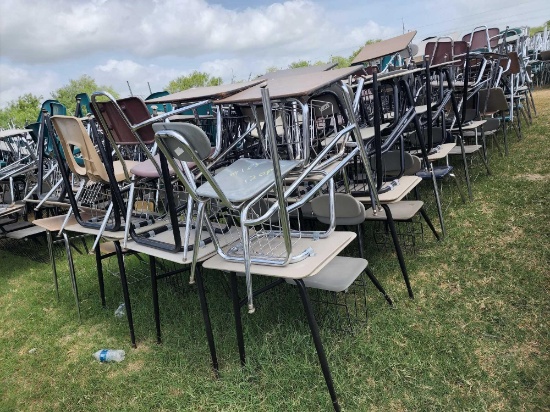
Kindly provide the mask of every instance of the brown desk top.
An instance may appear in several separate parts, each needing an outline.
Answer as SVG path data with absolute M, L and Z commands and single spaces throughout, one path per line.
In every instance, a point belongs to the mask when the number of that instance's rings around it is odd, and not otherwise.
M 363 70 L 360 66 L 303 74 L 292 76 L 287 76 L 268 80 L 267 85 L 272 99 L 280 99 L 290 97 L 299 97 L 308 96 L 322 88 Z M 245 90 L 232 96 L 216 101 L 215 104 L 222 104 L 245 103 L 261 101 L 261 87 L 263 84 Z
M 268 73 L 262 76 L 258 77 L 258 79 L 267 80 L 284 77 L 305 74 L 309 74 L 317 72 L 327 71 L 337 66 L 337 63 L 327 63 L 327 64 L 307 66 L 308 67 L 301 67 L 289 69 L 280 70 Z
M 386 40 L 366 45 L 358 54 L 351 63 L 353 65 L 376 59 L 397 53 L 407 48 L 416 34 L 416 30 L 411 32 Z
M 145 103 L 152 104 L 192 102 L 204 100 L 210 100 L 221 99 L 263 82 L 263 79 L 256 79 L 251 81 L 238 83 L 234 83 L 216 86 L 200 87 L 185 90 L 155 99 L 147 100 Z

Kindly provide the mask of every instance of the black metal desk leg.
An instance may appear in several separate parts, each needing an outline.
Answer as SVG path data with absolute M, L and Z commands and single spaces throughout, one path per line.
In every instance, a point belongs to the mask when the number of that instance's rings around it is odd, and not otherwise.
M 118 263 L 121 283 L 123 294 L 127 317 L 129 327 L 132 347 L 136 348 L 134 328 L 131 306 L 125 269 L 122 249 L 120 245 L 119 241 L 114 241 L 114 244 L 117 256 Z
M 389 206 L 385 204 L 381 204 L 386 214 L 388 226 L 389 226 L 395 249 L 398 259 L 401 270 L 405 281 L 409 296 L 413 300 L 414 296 L 410 283 L 406 266 L 400 245 L 392 215 Z
M 237 285 L 237 277 L 235 272 L 230 272 L 230 280 L 231 294 L 233 306 L 235 321 L 236 333 L 239 353 L 241 365 L 244 366 L 246 362 L 244 340 L 243 334 L 241 314 L 240 310 L 241 308 Z
M 320 336 L 318 327 L 304 282 L 300 279 L 296 279 L 295 282 L 298 287 L 300 295 L 308 321 L 322 370 L 325 380 L 332 402 L 335 411 L 339 412 L 340 408 L 334 386 L 329 366 Z
M 213 334 L 210 320 L 208 307 L 205 293 L 203 280 L 201 271 L 198 264 L 196 267 L 195 276 L 199 297 L 200 304 L 206 331 L 207 338 L 211 356 L 212 364 L 213 369 L 216 377 L 219 377 L 219 368 L 215 346 Z
M 105 293 L 104 285 L 104 281 L 102 265 L 102 260 L 101 256 L 100 245 L 98 244 L 95 249 L 96 267 L 100 292 L 101 302 L 103 308 L 107 307 L 106 306 Z
M 158 344 L 162 343 L 161 333 L 160 318 L 160 313 L 158 297 L 158 285 L 156 269 L 156 260 L 154 256 L 149 256 L 150 270 L 151 281 L 153 302 L 154 310 L 154 315 L 156 328 L 157 338 L 157 342 Z
M 73 261 L 70 240 L 65 232 L 63 232 L 63 236 L 66 252 L 68 262 L 69 270 L 70 277 L 77 309 L 78 319 L 80 323 L 81 320 L 81 314 L 80 310 L 79 297 L 77 283 L 74 268 L 74 263 Z

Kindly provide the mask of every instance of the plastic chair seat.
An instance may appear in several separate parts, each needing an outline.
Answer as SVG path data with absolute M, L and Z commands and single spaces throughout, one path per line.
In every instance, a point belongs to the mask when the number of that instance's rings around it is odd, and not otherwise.
M 303 278 L 303 281 L 306 287 L 334 292 L 341 292 L 349 288 L 367 267 L 368 263 L 366 259 L 336 256 L 318 273 L 315 275 Z M 293 279 L 285 279 L 287 283 L 293 284 L 295 283 Z

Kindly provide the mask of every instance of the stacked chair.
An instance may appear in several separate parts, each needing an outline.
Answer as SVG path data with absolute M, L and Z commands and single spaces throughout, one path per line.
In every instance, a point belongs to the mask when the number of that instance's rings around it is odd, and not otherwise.
M 472 201 L 471 156 L 477 156 L 490 174 L 488 137 L 503 155 L 508 153 L 507 129 L 513 128 L 518 136 L 536 112 L 531 95 L 532 80 L 528 68 L 533 66 L 525 30 L 478 27 L 459 40 L 440 38 L 426 44 L 426 55 L 418 68 L 414 61 L 413 32 L 363 48 L 349 68 L 331 70 L 329 66 L 277 73 L 247 83 L 199 88 L 173 94 L 155 93 L 145 101 L 137 97 L 117 99 L 104 92 L 78 96 L 75 117 L 55 110 L 56 102 L 49 102 L 50 110 L 42 110 L 34 141 L 25 137 L 25 130 L 8 136 L 25 140 L 31 148 L 0 170 L 1 183 L 8 189 L 12 172 L 38 174 L 40 180 L 26 191 L 36 210 L 63 205 L 67 213 L 36 220 L 36 224 L 50 233 L 61 233 L 69 256 L 71 249 L 68 233 L 93 236 L 102 306 L 106 306 L 102 265 L 106 258 L 116 257 L 132 345 L 136 344 L 127 272 L 127 256 L 148 257 L 157 342 L 162 338 L 158 281 L 183 272 L 196 287 L 214 372 L 218 375 L 219 365 L 204 284 L 204 269 L 228 273 L 240 363 L 246 360 L 241 310 L 244 305 L 251 314 L 258 310 L 254 299 L 271 289 L 289 284 L 298 290 L 334 410 L 340 409 L 310 294 L 330 312 L 332 303 L 345 309 L 341 322 L 349 322 L 351 312 L 362 312 L 366 304 L 365 285 L 369 279 L 390 306 L 393 302 L 365 259 L 369 254 L 364 228 L 367 221 L 383 225 L 389 233 L 409 297 L 415 298 L 397 225 L 412 223 L 420 215 L 437 240 L 447 235 L 442 204 L 442 181 L 452 177 L 464 202 L 456 166 L 463 167 L 468 193 Z M 435 228 L 417 188 L 425 180 L 434 198 L 440 231 Z M 356 238 L 359 258 L 339 255 Z M 77 308 L 79 300 L 72 258 L 68 259 Z M 246 296 L 239 296 L 238 282 L 244 277 Z M 2 202 L 4 210 L 13 207 L 13 202 Z M 499 134 L 503 135 L 504 151 L 500 150 Z M 52 177 L 45 188 L 39 183 Z M 449 161 L 456 154 L 456 165 Z

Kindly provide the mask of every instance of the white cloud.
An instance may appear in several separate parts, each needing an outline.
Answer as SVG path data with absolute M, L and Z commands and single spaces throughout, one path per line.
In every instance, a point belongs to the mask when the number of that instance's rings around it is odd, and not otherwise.
M 0 13 L 11 17 L 3 19 L 0 28 L 0 46 L 3 56 L 15 62 L 36 63 L 76 58 L 98 52 L 124 53 L 144 57 L 173 55 L 190 57 L 215 53 L 225 55 L 234 54 L 275 53 L 279 50 L 306 52 L 325 47 L 332 42 L 346 39 L 345 31 L 330 23 L 323 7 L 308 0 L 294 0 L 238 11 L 226 9 L 219 5 L 212 5 L 203 0 L 158 0 L 153 2 L 145 0 L 136 0 L 130 3 L 124 0 L 81 2 L 62 0 L 47 2 L 36 2 L 32 0 L 6 0 L 0 6 Z M 383 35 L 382 30 L 374 35 Z
M 153 92 L 161 90 L 166 86 L 169 81 L 179 76 L 188 74 L 190 71 L 182 70 L 178 70 L 171 67 L 164 67 L 152 64 L 144 65 L 128 59 L 122 60 L 110 59 L 104 63 L 96 65 L 93 69 L 91 75 L 99 85 L 108 85 L 114 87 L 120 94 L 125 95 L 129 93 L 127 83 L 129 81 L 133 95 L 139 95 L 145 97 L 149 94 L 148 81 Z
M 60 80 L 56 73 L 48 71 L 44 71 L 39 73 L 35 73 L 31 70 L 25 68 L 12 66 L 4 64 L 0 64 L 0 108 L 5 107 L 8 102 L 15 100 L 20 96 L 24 94 L 31 93 L 37 96 L 41 96 L 45 99 L 50 97 L 50 93 L 61 86 Z

